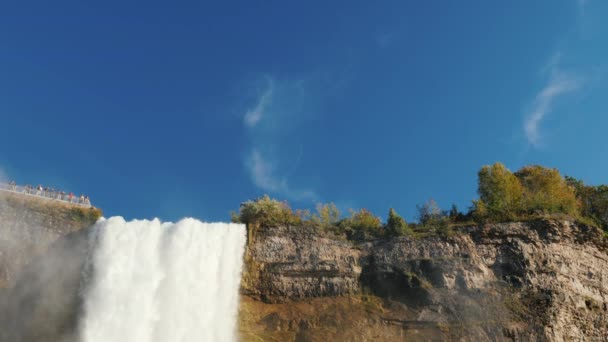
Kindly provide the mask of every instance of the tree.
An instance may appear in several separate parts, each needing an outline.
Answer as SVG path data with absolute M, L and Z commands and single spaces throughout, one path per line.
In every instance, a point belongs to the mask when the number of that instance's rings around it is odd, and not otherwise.
M 300 217 L 294 214 L 292 210 L 286 202 L 281 202 L 271 198 L 267 195 L 264 196 L 255 200 L 245 202 L 240 205 L 239 214 L 232 217 L 232 221 L 258 226 L 263 225 L 267 226 L 280 225 L 293 225 L 302 223 Z
M 562 177 L 557 169 L 551 169 L 536 165 L 531 166 L 527 166 L 519 170 L 515 175 L 518 178 L 524 189 L 524 201 L 523 205 L 527 214 L 548 213 L 546 214 L 559 213 L 566 214 L 575 217 L 580 214 L 579 205 L 574 188 Z
M 370 236 L 376 237 L 382 235 L 382 223 L 379 217 L 376 216 L 365 208 L 358 211 L 350 210 L 351 216 L 345 219 L 340 222 L 340 228 L 350 231 L 351 237 L 357 240 L 364 240 Z
M 606 231 L 608 231 L 608 186 L 604 185 L 596 186 L 591 186 L 585 185 L 583 181 L 570 177 L 565 177 L 566 183 L 574 189 L 576 195 L 580 205 L 580 212 L 581 216 L 590 218 L 597 224 L 602 227 Z
M 387 221 L 386 228 L 386 234 L 389 236 L 402 236 L 408 234 L 408 226 L 405 220 L 398 214 L 396 212 L 393 208 L 390 208 Z
M 322 227 L 326 229 L 336 225 L 339 222 L 341 214 L 339 210 L 334 203 L 326 203 L 328 204 L 317 203 L 316 208 L 317 213 L 312 216 L 311 219 L 313 222 L 318 224 Z
M 474 216 L 480 218 L 486 218 L 495 221 L 503 221 L 516 219 L 522 208 L 524 193 L 523 188 L 518 178 L 501 163 L 496 163 L 490 166 L 486 165 L 478 172 L 478 192 L 480 199 L 474 202 L 475 210 Z
M 440 209 L 435 200 L 431 199 L 424 204 L 417 206 L 419 222 L 423 225 L 432 225 L 442 220 L 445 216 L 442 210 Z
M 452 204 L 452 206 L 449 212 L 449 218 L 452 223 L 463 222 L 467 220 L 466 216 L 461 212 L 459 211 L 457 206 L 455 205 L 457 204 Z

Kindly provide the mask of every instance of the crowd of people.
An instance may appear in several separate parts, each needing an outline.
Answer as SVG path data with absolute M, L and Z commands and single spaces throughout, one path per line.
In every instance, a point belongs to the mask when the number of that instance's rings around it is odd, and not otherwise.
M 21 192 L 25 194 L 35 195 L 37 196 L 65 201 L 71 203 L 85 205 L 90 206 L 91 204 L 90 200 L 88 196 L 82 194 L 78 196 L 71 192 L 68 193 L 60 190 L 49 187 L 43 187 L 41 184 L 35 187 L 30 185 L 25 185 L 22 189 L 18 189 L 17 185 L 15 181 L 10 181 L 8 185 L 9 190 L 16 192 Z

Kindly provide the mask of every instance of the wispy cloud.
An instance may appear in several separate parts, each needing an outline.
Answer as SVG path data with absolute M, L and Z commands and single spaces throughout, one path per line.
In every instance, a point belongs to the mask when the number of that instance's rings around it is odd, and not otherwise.
M 244 164 L 254 185 L 263 191 L 281 196 L 294 200 L 316 200 L 318 195 L 312 190 L 293 186 L 289 180 L 287 174 L 294 171 L 299 163 L 303 153 L 302 143 L 292 144 L 297 141 L 285 141 L 286 136 L 291 136 L 285 132 L 293 132 L 297 127 L 297 123 L 303 119 L 304 113 L 302 106 L 305 101 L 305 82 L 301 80 L 280 82 L 273 78 L 266 76 L 264 86 L 255 101 L 255 106 L 245 112 L 243 119 L 244 125 L 248 130 L 251 140 L 251 145 L 245 159 Z M 290 151 L 289 145 L 293 145 L 294 151 Z M 293 156 L 297 156 L 296 160 L 291 160 Z
M 525 117 L 524 130 L 528 142 L 533 146 L 538 147 L 541 142 L 541 135 L 540 131 L 542 122 L 553 109 L 555 101 L 560 97 L 564 95 L 575 91 L 582 86 L 583 80 L 581 76 L 575 73 L 562 70 L 559 65 L 561 57 L 561 52 L 552 57 L 547 65 L 542 68 L 543 73 L 549 74 L 548 79 L 546 84 L 536 96 L 534 101 Z
M 247 126 L 252 127 L 256 126 L 257 124 L 263 117 L 267 108 L 271 103 L 273 99 L 274 87 L 274 83 L 272 79 L 268 78 L 267 77 L 268 85 L 266 89 L 259 98 L 254 108 L 247 111 L 244 117 L 244 121 Z
M 277 192 L 282 192 L 287 186 L 285 180 L 280 180 L 276 178 L 275 171 L 275 166 L 270 162 L 264 159 L 260 151 L 255 148 L 252 151 L 247 164 L 252 180 L 256 186 L 266 191 Z
M 276 168 L 275 163 L 265 158 L 259 150 L 254 147 L 246 163 L 253 183 L 262 190 L 282 195 L 297 200 L 315 200 L 317 197 L 313 190 L 300 190 L 290 188 L 286 179 L 279 177 L 276 173 Z

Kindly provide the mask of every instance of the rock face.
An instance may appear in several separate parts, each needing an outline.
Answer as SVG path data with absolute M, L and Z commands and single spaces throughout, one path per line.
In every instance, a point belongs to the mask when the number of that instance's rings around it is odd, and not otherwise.
M 43 199 L 0 191 L 0 341 L 14 342 L 39 341 L 75 341 L 75 328 L 80 306 L 79 292 L 82 272 L 88 247 L 85 228 L 93 224 L 102 213 L 96 208 L 84 209 L 57 201 Z
M 260 299 L 266 302 L 282 302 L 286 300 L 328 296 L 335 296 L 356 293 L 360 290 L 359 280 L 362 270 L 360 265 L 361 251 L 354 248 L 349 243 L 320 236 L 311 227 L 268 227 L 251 234 L 245 257 L 248 265 L 242 284 L 244 294 Z
M 401 238 L 382 240 L 356 245 L 319 236 L 311 227 L 267 227 L 250 234 L 242 290 L 245 299 L 242 304 L 241 333 L 245 340 L 263 339 L 344 340 L 447 340 L 492 341 L 499 340 L 608 341 L 608 257 L 606 240 L 599 230 L 570 222 L 539 221 L 528 223 L 506 223 L 462 228 L 459 233 L 449 237 Z
M 19 271 L 35 257 L 46 251 L 51 244 L 64 235 L 78 231 L 93 224 L 97 218 L 101 216 L 101 212 L 94 208 L 86 209 L 58 201 L 44 199 L 0 191 L 0 288 L 12 286 L 16 281 Z

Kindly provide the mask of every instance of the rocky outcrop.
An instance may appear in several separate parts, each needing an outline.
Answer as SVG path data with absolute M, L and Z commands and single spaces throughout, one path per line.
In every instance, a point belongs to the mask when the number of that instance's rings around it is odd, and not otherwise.
M 306 336 L 306 340 L 368 340 L 370 331 L 383 340 L 411 339 L 485 341 L 505 340 L 590 341 L 605 341 L 608 333 L 608 259 L 606 240 L 598 229 L 565 221 L 538 221 L 527 223 L 511 223 L 466 227 L 450 237 L 400 238 L 357 244 L 324 237 L 312 228 L 300 227 L 265 227 L 250 234 L 242 292 L 248 298 L 243 306 L 241 333 L 246 339 L 283 340 Z M 331 298 L 333 305 L 321 305 L 323 298 Z
M 86 227 L 90 227 L 101 214 L 97 208 L 83 208 L 58 201 L 0 191 L 0 341 L 19 342 L 75 341 L 74 334 L 80 306 L 79 292 L 82 273 L 88 247 Z
M 359 279 L 362 271 L 360 263 L 361 251 L 353 247 L 351 243 L 321 236 L 312 227 L 268 227 L 251 234 L 245 257 L 247 266 L 242 282 L 242 292 L 246 295 L 260 299 L 266 302 L 281 302 L 287 300 L 315 297 L 344 295 L 359 292 L 360 288 Z
M 478 249 L 478 254 L 499 278 L 509 283 L 527 311 L 527 318 L 533 321 L 539 336 L 552 341 L 608 341 L 608 257 L 606 240 L 599 230 L 569 222 L 542 221 L 529 224 L 497 224 L 484 229 L 470 229 L 469 232 Z
M 65 202 L 0 191 L 0 288 L 12 286 L 17 279 L 18 274 L 33 258 L 44 253 L 53 242 L 70 233 L 78 231 L 93 224 L 101 215 L 101 211 L 95 208 L 82 208 Z

